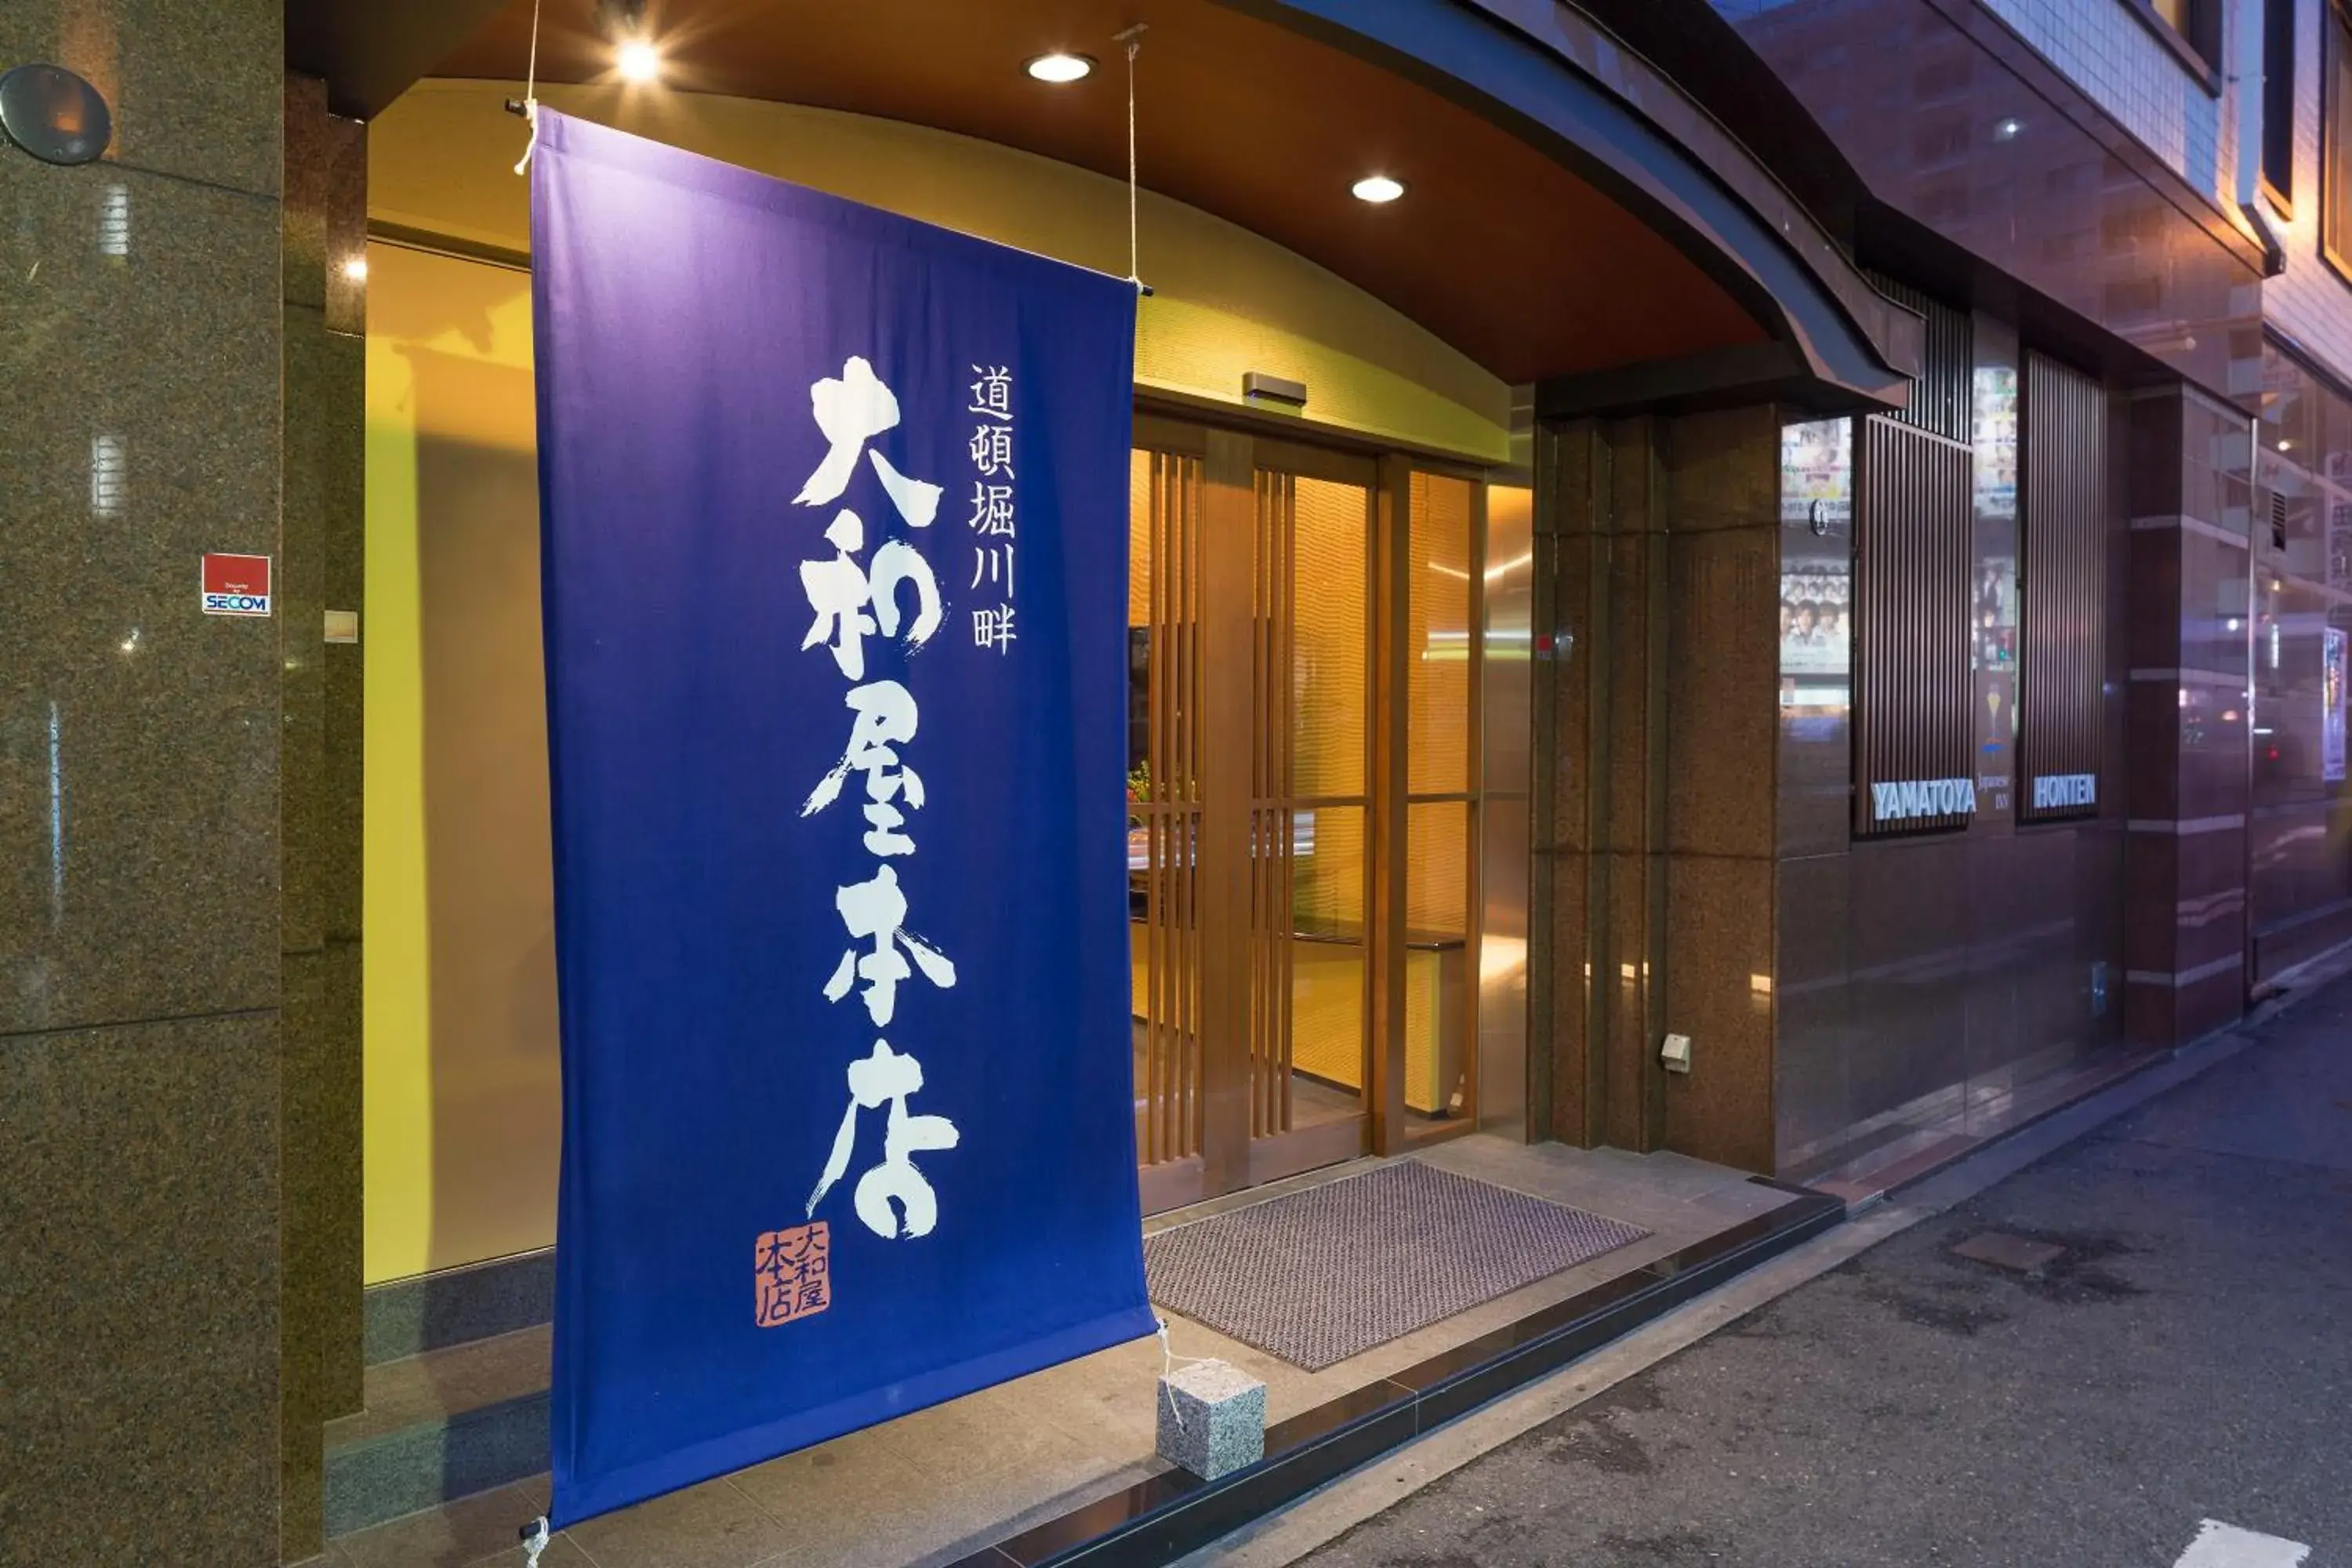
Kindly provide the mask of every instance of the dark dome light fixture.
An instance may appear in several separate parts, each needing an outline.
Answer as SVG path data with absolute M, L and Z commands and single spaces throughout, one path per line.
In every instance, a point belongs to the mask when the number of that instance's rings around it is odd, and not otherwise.
M 111 114 L 106 101 L 94 87 L 75 73 L 51 64 L 24 64 L 0 74 L 0 130 L 7 140 L 35 158 L 60 166 L 91 163 L 103 155 L 111 140 Z

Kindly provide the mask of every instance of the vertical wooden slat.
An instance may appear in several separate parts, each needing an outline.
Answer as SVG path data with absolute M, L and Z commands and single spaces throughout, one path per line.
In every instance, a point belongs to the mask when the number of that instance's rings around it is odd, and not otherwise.
M 1148 621 L 1146 754 L 1151 778 L 1139 808 L 1146 826 L 1143 1058 L 1139 1087 L 1145 1101 L 1139 1123 L 1139 1159 L 1149 1165 L 1198 1153 L 1201 1141 L 1201 808 L 1200 765 L 1202 463 L 1197 458 L 1154 452 L 1150 458 L 1148 539 L 1151 554 L 1145 583 Z
M 1202 707 L 1205 682 L 1206 618 L 1202 567 L 1204 548 L 1208 480 L 1204 464 L 1187 466 L 1185 503 L 1181 512 L 1186 653 L 1182 670 L 1187 696 L 1182 720 L 1183 776 L 1185 784 L 1185 858 L 1186 921 L 1181 931 L 1185 948 L 1180 1103 L 1182 1146 L 1189 1153 L 1202 1150 L 1204 1134 L 1202 1020 L 1205 980 L 1201 915 L 1205 872 L 1203 868 L 1206 793 L 1202 761 L 1205 721 Z
M 1167 1160 L 1163 1125 L 1164 1093 L 1162 1062 L 1167 972 L 1166 936 L 1169 868 L 1165 795 L 1168 784 L 1166 666 L 1168 648 L 1165 455 L 1154 453 L 1149 457 L 1146 530 L 1147 542 L 1146 753 L 1147 781 L 1144 804 L 1147 847 L 1145 879 L 1145 1057 L 1141 1088 L 1145 1098 L 1143 1147 L 1139 1152 L 1145 1164 Z
M 1293 989 L 1295 959 L 1296 727 L 1295 720 L 1297 548 L 1296 524 L 1296 480 L 1286 486 L 1290 504 L 1286 507 L 1280 535 L 1281 575 L 1276 618 L 1280 636 L 1276 668 L 1275 731 L 1278 764 L 1275 793 L 1278 799 L 1275 920 L 1277 959 L 1274 978 L 1278 1096 L 1275 1108 L 1277 1127 L 1286 1131 L 1294 1126 L 1293 1086 L 1294 1049 Z
M 1382 1154 L 1401 1153 L 1405 1147 L 1406 873 L 1405 856 L 1409 783 L 1407 724 L 1411 489 L 1411 465 L 1399 456 L 1381 459 L 1373 527 L 1373 620 L 1370 638 L 1373 657 L 1372 759 L 1367 834 L 1370 883 L 1366 910 L 1370 1036 L 1368 1102 L 1371 1116 L 1371 1151 Z
M 1270 1075 L 1267 1066 L 1267 940 L 1265 811 L 1269 791 L 1267 739 L 1262 717 L 1266 710 L 1269 680 L 1270 574 L 1272 568 L 1272 511 L 1276 503 L 1274 477 L 1261 470 L 1254 474 L 1255 513 L 1252 554 L 1251 701 L 1254 713 L 1260 716 L 1251 736 L 1249 998 L 1252 1136 L 1263 1136 L 1269 1131 L 1267 1110 Z

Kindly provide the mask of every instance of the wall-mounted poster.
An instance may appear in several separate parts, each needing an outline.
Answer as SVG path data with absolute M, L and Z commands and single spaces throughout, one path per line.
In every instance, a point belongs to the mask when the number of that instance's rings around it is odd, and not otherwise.
M 2016 370 L 2002 365 L 1977 368 L 1973 379 L 1972 437 L 1974 448 L 1976 504 L 1980 516 L 1996 519 L 2012 519 L 2016 516 L 2019 460 L 2018 378 Z
M 1853 475 L 1851 420 L 1832 419 L 1782 427 L 1780 496 L 1783 526 L 1810 528 L 1817 534 L 1848 535 L 1852 523 Z
M 1780 608 L 1780 668 L 1782 675 L 1847 675 L 1850 666 L 1852 588 L 1850 570 L 1841 562 L 1787 562 L 1781 573 Z
M 2322 674 L 2322 759 L 2324 782 L 2336 783 L 2345 780 L 2347 754 L 2347 634 L 2343 628 L 2330 627 L 2324 630 L 2324 658 Z

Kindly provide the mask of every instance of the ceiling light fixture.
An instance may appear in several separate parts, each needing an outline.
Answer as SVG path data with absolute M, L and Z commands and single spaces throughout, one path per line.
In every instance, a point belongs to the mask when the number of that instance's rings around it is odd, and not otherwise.
M 1091 74 L 1097 63 L 1092 57 L 1062 51 L 1055 51 L 1033 57 L 1024 63 L 1025 73 L 1036 80 L 1055 84 L 1065 84 L 1078 81 Z
M 352 282 L 364 282 L 368 275 L 369 264 L 365 257 L 355 257 L 344 261 L 341 269 L 343 275 Z
M 1374 174 L 1357 181 L 1351 188 L 1353 195 L 1359 199 L 1370 204 L 1383 205 L 1396 201 L 1405 194 L 1407 188 L 1403 183 L 1385 175 Z
M 640 84 L 649 84 L 659 80 L 663 63 L 660 49 L 649 40 L 640 37 L 627 39 L 620 44 L 615 53 L 615 64 L 619 74 L 625 80 Z

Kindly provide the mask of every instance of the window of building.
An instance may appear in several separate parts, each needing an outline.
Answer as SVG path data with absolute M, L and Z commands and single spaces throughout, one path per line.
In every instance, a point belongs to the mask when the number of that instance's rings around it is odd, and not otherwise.
M 2125 5 L 2151 27 L 2160 39 L 2171 46 L 2186 64 L 2206 79 L 2209 89 L 2219 88 L 2213 67 L 2220 58 L 2220 19 L 2223 0 L 2122 0 Z
M 2326 7 L 2324 126 L 2321 181 L 2323 248 L 2329 261 L 2340 271 L 2352 275 L 2352 24 L 2339 0 Z
M 2292 214 L 2295 88 L 2294 37 L 2297 0 L 2264 0 L 2262 174 L 2269 196 L 2282 212 Z

